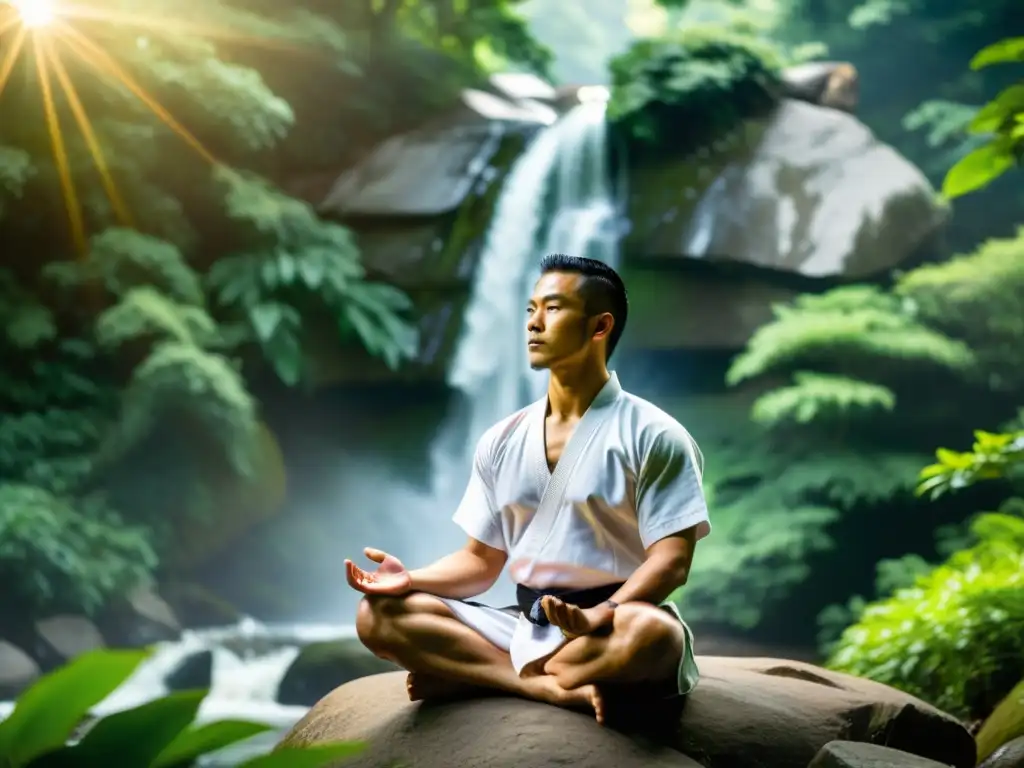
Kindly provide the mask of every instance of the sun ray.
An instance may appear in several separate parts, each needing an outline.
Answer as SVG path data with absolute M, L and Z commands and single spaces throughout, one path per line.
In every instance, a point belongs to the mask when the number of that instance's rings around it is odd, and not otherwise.
M 206 39 L 243 43 L 260 47 L 284 49 L 290 52 L 304 52 L 300 47 L 282 38 L 249 34 L 225 27 L 164 16 L 152 16 L 74 4 L 61 4 L 61 17 L 69 19 L 79 19 L 87 21 L 100 21 L 124 27 L 129 27 L 161 33 L 163 35 L 190 35 Z
M 80 32 L 67 24 L 60 24 L 57 29 L 69 47 L 84 61 L 102 73 L 112 77 L 124 86 L 165 124 L 207 161 L 215 165 L 220 164 L 207 149 L 158 102 L 151 96 L 107 53 L 91 40 Z
M 33 37 L 35 60 L 40 83 L 43 105 L 54 157 L 71 227 L 71 232 L 76 250 L 80 255 L 85 256 L 87 248 L 82 210 L 74 186 L 65 145 L 53 97 L 52 86 L 49 77 L 49 63 L 46 50 L 40 43 L 38 35 Z
M 67 100 L 77 124 L 82 133 L 101 179 L 102 184 L 116 216 L 123 224 L 130 225 L 131 219 L 128 209 L 118 191 L 101 146 L 72 81 L 68 75 L 58 51 L 54 49 L 52 40 L 47 39 L 45 44 L 48 60 Z
M 7 18 L 1 21 L 0 22 L 0 35 L 4 34 L 15 26 L 20 24 L 21 20 L 17 13 L 12 10 L 7 14 Z
M 1 96 L 6 86 L 14 66 L 23 48 L 27 32 L 25 28 L 21 27 L 16 31 L 14 39 L 2 61 L 0 61 L 0 94 Z

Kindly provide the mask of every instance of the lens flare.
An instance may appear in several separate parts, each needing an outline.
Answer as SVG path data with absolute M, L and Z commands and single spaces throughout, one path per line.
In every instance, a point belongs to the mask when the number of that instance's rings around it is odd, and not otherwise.
M 36 29 L 48 26 L 55 20 L 56 16 L 54 5 L 51 0 L 11 0 L 11 4 L 15 9 L 24 26 L 32 29 Z

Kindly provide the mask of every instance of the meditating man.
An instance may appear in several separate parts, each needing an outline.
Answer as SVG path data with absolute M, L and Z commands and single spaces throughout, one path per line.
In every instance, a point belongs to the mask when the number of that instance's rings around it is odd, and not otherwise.
M 412 700 L 447 696 L 469 687 L 486 687 L 560 706 L 591 709 L 604 722 L 603 684 L 640 684 L 671 697 L 687 694 L 698 681 L 691 632 L 667 597 L 687 581 L 696 542 L 711 531 L 701 483 L 702 460 L 694 440 L 676 420 L 645 400 L 623 391 L 606 364 L 625 328 L 628 307 L 625 287 L 615 271 L 599 261 L 561 255 L 547 256 L 527 308 L 528 352 L 531 367 L 550 371 L 547 396 L 497 423 L 478 440 L 469 484 L 453 518 L 469 537 L 463 548 L 423 568 L 409 571 L 394 557 L 374 548 L 364 552 L 378 567 L 367 571 L 346 559 L 348 584 L 366 595 L 359 605 L 356 627 L 360 639 L 372 652 L 409 670 L 408 689 Z M 470 601 L 493 585 L 506 564 L 517 587 L 517 606 L 502 609 Z

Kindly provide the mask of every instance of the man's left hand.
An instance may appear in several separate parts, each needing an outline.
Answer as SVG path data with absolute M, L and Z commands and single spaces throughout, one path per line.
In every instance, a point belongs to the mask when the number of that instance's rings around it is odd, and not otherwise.
M 612 623 L 614 616 L 614 609 L 609 605 L 603 603 L 595 607 L 584 609 L 567 603 L 554 596 L 545 596 L 542 600 L 542 606 L 547 617 L 551 624 L 560 628 L 565 636 L 570 639 L 584 635 L 590 634 Z

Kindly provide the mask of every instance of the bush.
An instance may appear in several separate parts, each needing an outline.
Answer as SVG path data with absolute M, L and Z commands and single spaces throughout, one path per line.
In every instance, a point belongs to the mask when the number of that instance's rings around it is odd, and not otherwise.
M 89 768 L 122 765 L 132 768 L 184 768 L 203 756 L 271 729 L 262 723 L 239 721 L 218 721 L 199 726 L 193 723 L 206 692 L 201 690 L 181 692 L 102 718 L 90 726 L 79 740 L 69 744 L 77 727 L 93 708 L 125 682 L 148 655 L 145 651 L 101 651 L 83 654 L 69 664 L 45 676 L 20 697 L 11 716 L 0 724 L 0 763 L 6 768 Z M 273 768 L 298 765 L 316 768 L 358 753 L 364 746 L 360 743 L 339 743 L 283 749 L 245 761 L 239 768 Z
M 780 94 L 778 72 L 782 59 L 776 50 L 756 38 L 726 29 L 710 27 L 690 29 L 675 36 L 658 39 L 639 40 L 610 63 L 612 89 L 608 112 L 610 120 L 636 144 L 658 147 L 686 147 L 691 149 L 727 134 L 743 119 L 763 113 L 776 104 Z
M 1024 518 L 1016 507 L 1024 507 L 1024 501 L 1015 500 L 998 513 L 980 514 L 969 527 L 974 541 L 968 548 L 954 553 L 941 565 L 918 577 L 911 586 L 896 590 L 891 596 L 865 606 L 857 622 L 843 632 L 827 664 L 832 668 L 885 683 L 922 698 L 960 717 L 978 717 L 987 714 L 1024 674 Z

